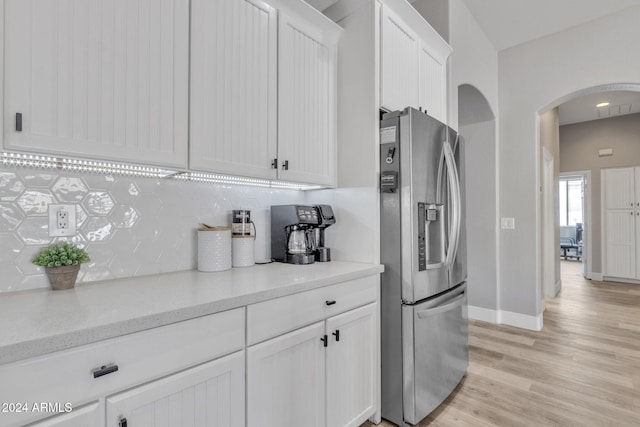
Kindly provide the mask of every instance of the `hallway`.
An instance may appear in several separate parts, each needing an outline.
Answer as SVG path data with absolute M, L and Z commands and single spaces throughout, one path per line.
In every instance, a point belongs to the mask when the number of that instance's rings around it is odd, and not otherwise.
M 470 363 L 467 375 L 449 399 L 419 425 L 422 426 L 470 427 L 487 426 L 640 426 L 640 285 L 590 281 L 580 276 L 580 262 L 562 261 L 562 290 L 557 298 L 547 300 L 543 331 L 536 332 L 471 320 L 469 325 Z M 382 426 L 391 426 L 383 421 Z

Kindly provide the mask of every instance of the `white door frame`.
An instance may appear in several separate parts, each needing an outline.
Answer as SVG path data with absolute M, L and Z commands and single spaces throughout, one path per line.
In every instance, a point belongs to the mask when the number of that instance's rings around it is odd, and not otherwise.
M 542 148 L 542 163 L 543 167 L 542 182 L 542 190 L 543 194 L 542 201 L 542 266 L 543 264 L 541 295 L 543 305 L 545 298 L 554 298 L 560 290 L 561 285 L 556 283 L 556 269 L 559 268 L 559 263 L 556 258 L 558 251 L 556 247 L 556 219 L 558 216 L 557 209 L 554 202 L 554 195 L 556 192 L 554 178 L 554 157 L 544 145 Z
M 584 237 L 582 259 L 582 273 L 585 278 L 592 279 L 593 275 L 592 264 L 592 250 L 593 246 L 592 231 L 592 194 L 591 189 L 592 185 L 591 174 L 591 170 L 581 170 L 583 171 L 563 172 L 560 173 L 560 178 L 572 176 L 573 177 L 582 177 L 584 186 L 583 213 L 583 230 Z

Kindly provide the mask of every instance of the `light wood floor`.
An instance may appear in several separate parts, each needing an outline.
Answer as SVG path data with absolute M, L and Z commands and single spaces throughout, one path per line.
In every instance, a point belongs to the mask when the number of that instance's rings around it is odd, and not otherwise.
M 470 361 L 467 375 L 448 399 L 428 417 L 419 426 L 519 426 L 640 426 L 640 285 L 588 281 L 581 276 L 579 261 L 562 261 L 562 290 L 557 298 L 546 300 L 543 331 L 535 332 L 477 321 L 470 321 L 469 329 Z M 383 421 L 380 426 L 394 425 Z M 365 422 L 362 427 L 373 425 Z

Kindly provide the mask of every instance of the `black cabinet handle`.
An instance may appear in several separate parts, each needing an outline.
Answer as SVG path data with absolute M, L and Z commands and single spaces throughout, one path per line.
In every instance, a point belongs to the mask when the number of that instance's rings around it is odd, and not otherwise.
M 121 427 L 127 427 L 127 419 L 124 417 L 120 419 L 119 422 L 118 426 Z
M 118 371 L 118 365 L 105 365 L 98 368 L 93 371 L 93 377 L 96 378 Z
M 336 342 L 340 341 L 340 332 L 337 328 L 336 331 L 331 334 L 335 336 L 335 340 Z
M 328 337 L 326 334 L 320 339 L 323 343 L 323 346 L 326 347 L 328 346 Z
M 22 121 L 22 113 L 16 113 L 15 120 L 15 128 L 16 132 L 22 132 L 23 128 Z
M 334 300 L 327 300 L 326 303 L 327 306 L 330 306 L 336 304 L 336 301 Z
M 286 160 L 284 161 L 282 166 L 283 170 L 288 170 L 289 168 L 289 164 L 288 160 Z
M 274 158 L 271 163 L 272 170 L 273 169 L 277 169 L 278 167 L 278 159 L 276 158 Z

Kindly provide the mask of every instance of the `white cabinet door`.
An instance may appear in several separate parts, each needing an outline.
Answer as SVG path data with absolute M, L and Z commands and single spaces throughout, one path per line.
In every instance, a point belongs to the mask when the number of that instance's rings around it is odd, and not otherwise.
M 381 42 L 381 107 L 390 111 L 399 110 L 409 106 L 419 108 L 418 90 L 419 86 L 418 77 L 418 55 L 419 41 L 414 31 L 398 16 L 387 7 L 383 6 L 382 11 Z
M 245 425 L 245 408 L 244 403 L 245 387 L 244 350 L 204 364 L 107 398 L 107 427 L 117 427 L 121 419 L 126 418 L 128 425 L 152 427 L 161 426 L 182 427 L 195 426 L 218 427 L 228 426 L 241 427 Z
M 100 427 L 104 425 L 104 407 L 100 402 L 96 402 L 83 406 L 84 407 L 72 408 L 71 412 L 66 413 L 48 418 L 30 425 L 32 427 L 85 427 L 89 426 L 96 427 Z
M 635 253 L 635 278 L 640 280 L 640 250 L 638 242 L 640 242 L 640 210 L 635 210 L 635 243 L 634 247 Z
M 640 209 L 640 167 L 635 167 L 634 169 L 634 173 L 635 177 L 634 182 L 635 195 L 634 199 L 635 203 L 635 207 L 636 209 Z
M 191 92 L 190 127 L 190 169 L 272 179 L 276 178 L 276 170 L 270 165 L 277 152 L 277 14 L 274 8 L 259 0 L 192 0 L 191 19 Z
M 420 40 L 419 59 L 419 106 L 431 116 L 439 120 L 446 124 L 446 59 L 443 61 L 439 60 L 430 50 L 426 43 Z
M 318 23 L 281 10 L 279 24 L 279 74 L 278 141 L 279 179 L 284 180 L 329 185 L 336 185 L 336 103 L 335 99 L 336 81 L 337 29 L 327 29 L 326 18 L 320 15 L 317 16 Z
M 607 169 L 603 170 L 605 179 L 606 209 L 632 209 L 635 203 L 634 176 L 634 168 L 619 168 L 617 169 Z
M 255 427 L 325 427 L 325 351 L 321 339 L 324 335 L 324 322 L 320 322 L 247 348 L 247 426 Z
M 636 277 L 636 230 L 635 232 L 636 216 L 634 210 L 606 210 L 606 270 L 605 275 L 610 277 L 631 278 Z
M 358 427 L 375 412 L 374 382 L 377 365 L 376 351 L 377 347 L 376 328 L 377 304 L 371 304 L 328 319 L 326 323 L 326 332 L 329 339 L 327 352 L 327 427 Z
M 4 4 L 5 67 L 4 84 L 4 148 L 66 155 L 108 159 L 180 167 L 187 167 L 188 104 L 189 0 L 141 0 L 133 2 L 118 0 L 6 0 Z M 18 115 L 21 119 L 22 130 L 17 123 Z

